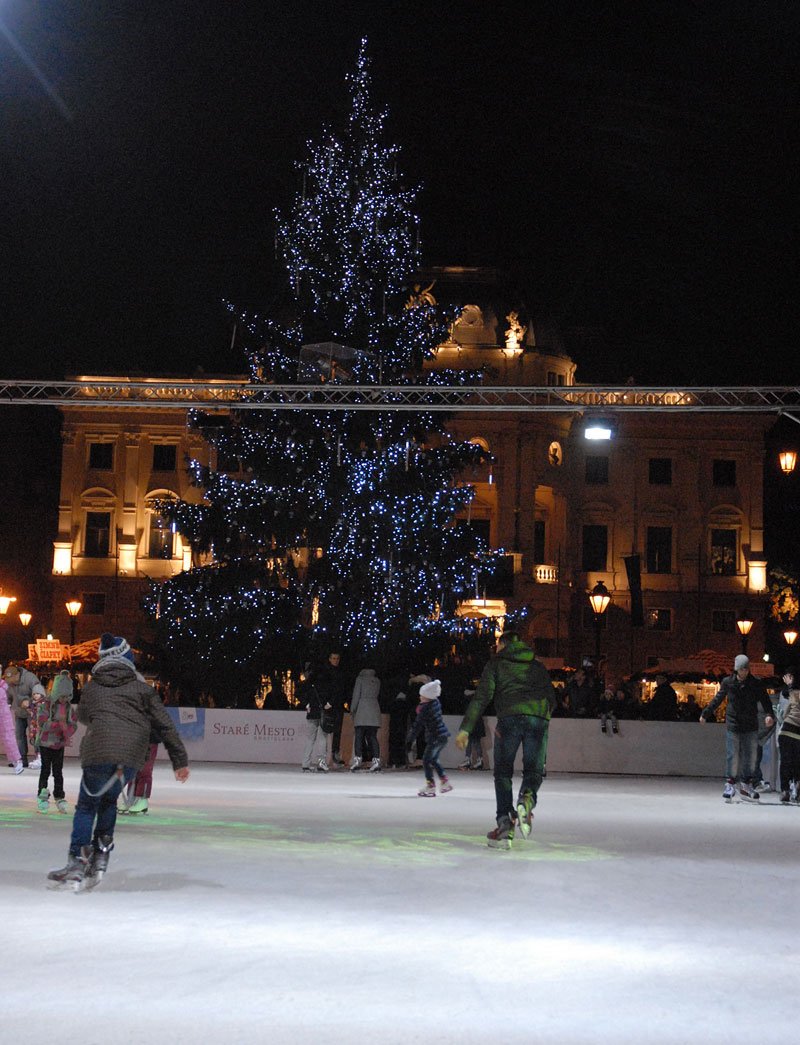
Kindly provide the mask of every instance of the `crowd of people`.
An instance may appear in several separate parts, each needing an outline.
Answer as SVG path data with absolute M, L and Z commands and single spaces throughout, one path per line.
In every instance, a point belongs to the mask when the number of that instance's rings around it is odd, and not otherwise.
M 372 665 L 363 666 L 354 679 L 348 677 L 339 652 L 333 650 L 323 664 L 307 664 L 302 674 L 300 692 L 308 723 L 301 770 L 329 772 L 332 766 L 343 768 L 342 735 L 345 713 L 352 717 L 354 740 L 350 771 L 382 769 L 378 737 L 383 712 L 389 715 L 389 763 L 399 768 L 421 763 L 425 782 L 417 793 L 425 799 L 454 790 L 439 758 L 451 734 L 444 720 L 446 684 L 452 701 L 459 690 L 462 716 L 454 742 L 467 756 L 461 768 L 477 768 L 482 762 L 483 717 L 490 712 L 495 716 L 493 759 L 496 826 L 486 834 L 489 847 L 509 850 L 516 835 L 528 839 L 545 771 L 550 718 L 566 714 L 599 721 L 602 732 L 616 733 L 625 718 L 679 721 L 681 704 L 666 675 L 657 675 L 655 693 L 643 710 L 622 682 L 600 687 L 585 665 L 562 687 L 555 687 L 545 666 L 516 632 L 508 631 L 499 636 L 495 651 L 476 678 L 461 660 L 437 674 L 411 673 L 381 681 Z M 47 876 L 53 887 L 93 888 L 104 876 L 112 849 L 119 801 L 123 812 L 146 812 L 158 744 L 165 744 L 177 781 L 189 778 L 187 752 L 158 692 L 138 672 L 127 640 L 105 632 L 100 641 L 99 658 L 77 704 L 69 670 L 63 670 L 44 682 L 23 666 L 13 664 L 0 671 L 0 736 L 13 772 L 38 768 L 37 806 L 46 814 L 51 796 L 59 813 L 68 813 L 63 776 L 64 751 L 80 722 L 87 726 L 80 753 L 82 773 L 66 864 Z M 693 721 L 709 722 L 724 702 L 726 730 L 725 800 L 758 801 L 762 754 L 768 738 L 777 730 L 782 804 L 800 803 L 800 689 L 794 668 L 786 671 L 775 708 L 742 653 L 705 709 L 691 708 Z M 515 796 L 513 785 L 514 763 L 521 750 L 523 775 Z

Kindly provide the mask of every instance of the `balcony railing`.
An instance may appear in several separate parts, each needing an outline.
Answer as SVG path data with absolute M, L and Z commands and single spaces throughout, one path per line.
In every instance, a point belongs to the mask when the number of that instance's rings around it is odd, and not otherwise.
M 551 564 L 535 564 L 532 569 L 533 578 L 536 583 L 545 584 L 554 584 L 558 583 L 558 566 Z

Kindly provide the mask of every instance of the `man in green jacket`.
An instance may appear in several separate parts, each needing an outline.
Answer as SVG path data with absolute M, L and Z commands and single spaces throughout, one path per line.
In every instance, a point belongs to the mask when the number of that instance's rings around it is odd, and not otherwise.
M 557 698 L 547 670 L 515 632 L 504 632 L 499 639 L 497 653 L 485 667 L 475 694 L 467 709 L 456 738 L 457 747 L 464 749 L 479 717 L 493 699 L 497 718 L 494 741 L 494 774 L 497 827 L 487 834 L 489 848 L 511 849 L 515 818 L 524 839 L 531 834 L 533 813 L 544 772 L 549 722 Z M 516 810 L 513 801 L 512 781 L 515 757 L 521 744 L 523 757 L 523 773 Z

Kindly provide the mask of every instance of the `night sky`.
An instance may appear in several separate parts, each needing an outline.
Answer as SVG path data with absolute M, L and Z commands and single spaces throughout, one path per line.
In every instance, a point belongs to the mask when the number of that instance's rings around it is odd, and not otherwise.
M 388 110 L 388 136 L 400 145 L 408 182 L 420 184 L 424 261 L 435 264 L 488 264 L 503 267 L 523 286 L 531 309 L 555 317 L 571 339 L 581 381 L 660 383 L 797 383 L 797 181 L 792 139 L 797 121 L 798 4 L 789 2 L 489 3 L 232 2 L 228 0 L 106 2 L 3 0 L 0 15 L 1 282 L 2 376 L 56 377 L 71 372 L 230 372 L 244 369 L 221 299 L 257 309 L 268 303 L 278 283 L 273 254 L 273 207 L 285 207 L 299 184 L 294 164 L 325 123 L 340 124 L 349 104 L 344 75 L 353 69 L 360 36 L 370 39 L 376 100 Z

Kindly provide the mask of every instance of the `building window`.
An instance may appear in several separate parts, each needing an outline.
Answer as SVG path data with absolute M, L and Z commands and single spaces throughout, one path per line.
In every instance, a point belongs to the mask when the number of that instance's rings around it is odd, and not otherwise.
M 582 571 L 587 572 L 601 572 L 606 570 L 607 562 L 608 528 L 604 525 L 584 525 L 582 537 Z
M 650 458 L 649 463 L 649 483 L 652 485 L 672 485 L 672 460 L 669 458 Z
M 110 442 L 91 442 L 89 445 L 89 457 L 88 464 L 90 469 L 99 470 L 112 470 L 114 458 L 114 444 Z
M 736 612 L 732 610 L 712 610 L 712 632 L 731 634 L 736 633 Z
M 590 456 L 585 459 L 585 483 L 591 485 L 604 485 L 609 483 L 609 459 L 605 456 Z
M 712 466 L 712 479 L 714 487 L 736 487 L 736 461 L 725 459 L 714 459 Z
M 547 385 L 552 387 L 557 385 L 557 376 L 556 372 L 552 371 L 547 371 Z
M 645 617 L 646 627 L 651 630 L 660 631 L 671 631 L 672 627 L 672 611 L 669 609 L 651 609 L 646 611 Z
M 544 519 L 536 519 L 534 522 L 533 545 L 533 555 L 534 563 L 541 564 L 546 563 L 546 524 Z
M 733 529 L 713 528 L 710 534 L 710 572 L 715 575 L 733 575 L 737 573 L 737 531 Z
M 174 472 L 176 468 L 176 455 L 177 447 L 173 444 L 153 444 L 153 471 L 162 472 Z
M 106 611 L 106 596 L 104 593 L 90 592 L 82 592 L 81 599 L 83 604 L 82 611 L 82 615 L 104 616 Z
M 647 546 L 646 550 L 647 572 L 653 574 L 668 574 L 672 572 L 672 527 L 647 527 Z
M 93 558 L 104 558 L 109 555 L 110 547 L 110 526 L 111 514 L 107 512 L 100 512 L 88 511 L 86 515 L 85 556 Z
M 164 516 L 154 513 L 150 517 L 150 525 L 148 551 L 149 559 L 169 559 L 173 558 L 174 540 L 174 535 L 171 522 Z

